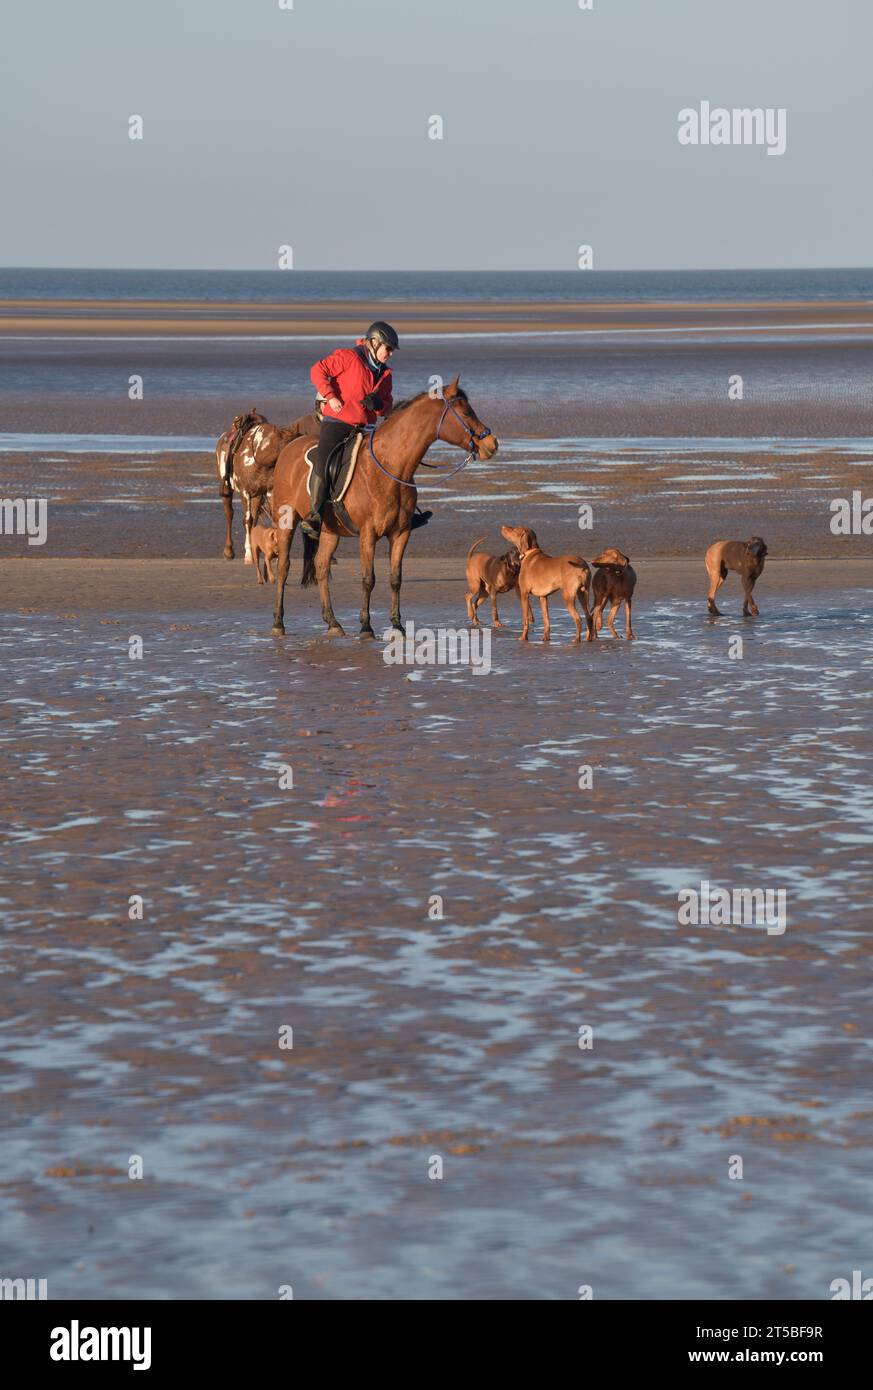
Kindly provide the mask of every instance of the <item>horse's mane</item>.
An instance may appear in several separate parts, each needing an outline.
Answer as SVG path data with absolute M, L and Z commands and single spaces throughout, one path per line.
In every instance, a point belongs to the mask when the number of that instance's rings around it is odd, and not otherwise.
M 394 405 L 386 418 L 390 418 L 414 404 L 423 398 L 429 396 L 428 392 L 422 391 L 415 396 L 398 402 Z M 465 391 L 459 387 L 454 396 L 450 399 L 468 402 L 468 398 Z

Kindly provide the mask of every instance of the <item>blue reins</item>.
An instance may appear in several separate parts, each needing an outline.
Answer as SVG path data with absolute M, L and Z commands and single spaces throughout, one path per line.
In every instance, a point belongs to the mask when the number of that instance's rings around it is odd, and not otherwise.
M 470 451 L 458 466 L 447 472 L 441 472 L 441 476 L 448 478 L 464 468 L 475 456 L 476 444 L 492 432 L 485 425 L 478 434 L 452 406 L 450 401 L 444 399 L 444 408 L 438 424 L 434 442 L 441 439 L 440 431 L 447 412 L 451 413 L 468 433 L 469 437 Z M 364 427 L 368 433 L 370 456 L 378 468 L 387 476 L 396 482 L 413 488 L 415 484 L 392 473 L 378 460 L 373 445 L 373 440 L 377 425 L 373 424 Z M 426 463 L 423 458 L 420 465 L 434 469 L 442 469 L 443 465 Z

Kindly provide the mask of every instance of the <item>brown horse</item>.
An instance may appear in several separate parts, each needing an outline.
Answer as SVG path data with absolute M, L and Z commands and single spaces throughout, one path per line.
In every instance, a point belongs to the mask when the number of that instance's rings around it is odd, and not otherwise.
M 456 377 L 439 398 L 423 393 L 398 405 L 361 445 L 353 478 L 342 502 L 359 535 L 363 598 L 360 613 L 360 638 L 369 639 L 376 637 L 370 622 L 370 597 L 375 583 L 374 556 L 376 542 L 385 536 L 390 546 L 391 625 L 401 631 L 400 596 L 403 554 L 409 539 L 417 492 L 412 480 L 429 446 L 438 440 L 469 450 L 469 458 L 489 459 L 498 449 L 498 441 L 476 414 Z M 298 521 L 309 512 L 305 452 L 315 440 L 302 438 L 284 446 L 275 467 L 272 504 L 279 537 L 276 598 L 273 633 L 284 634 L 284 593 L 290 562 L 290 547 Z M 350 534 L 327 504 L 318 542 L 304 538 L 303 586 L 319 581 L 323 617 L 330 636 L 345 634 L 332 609 L 329 584 L 330 562 L 342 536 Z
M 223 554 L 226 559 L 233 559 L 235 555 L 232 538 L 233 492 L 239 492 L 243 504 L 245 535 L 245 564 L 253 564 L 251 529 L 257 522 L 261 507 L 272 489 L 273 471 L 281 449 L 288 442 L 304 435 L 318 434 L 321 418 L 313 411 L 284 428 L 270 424 L 255 408 L 244 417 L 236 417 L 245 428 L 241 439 L 237 439 L 233 452 L 231 474 L 227 478 L 227 459 L 232 440 L 238 433 L 236 422 L 219 437 L 216 446 L 216 462 L 226 522 L 226 536 Z

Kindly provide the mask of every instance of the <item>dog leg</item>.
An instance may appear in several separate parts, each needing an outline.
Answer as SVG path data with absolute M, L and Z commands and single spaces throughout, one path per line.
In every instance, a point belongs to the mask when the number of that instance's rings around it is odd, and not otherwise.
M 519 593 L 522 612 L 522 631 L 519 638 L 520 641 L 528 641 L 528 632 L 533 619 L 529 592 Z
M 594 626 L 588 600 L 588 584 L 587 581 L 579 590 L 577 595 L 581 600 L 586 622 L 586 641 L 596 640 L 597 632 Z
M 486 599 L 488 595 L 488 590 L 485 581 L 481 581 L 480 590 L 474 602 L 474 619 L 476 626 L 480 625 L 478 617 L 478 608 Z
M 755 579 L 744 579 L 744 598 L 743 615 L 747 616 L 751 615 L 758 616 L 759 610 L 753 598 L 752 593 L 755 583 Z
M 708 609 L 711 615 L 721 616 L 721 612 L 717 607 L 715 601 L 715 596 L 718 590 L 724 582 L 727 576 L 727 571 L 723 564 L 719 564 L 717 569 L 708 569 L 710 582 L 708 594 Z
M 543 626 L 544 630 L 542 640 L 544 644 L 550 642 L 550 624 L 548 604 L 548 598 L 545 596 L 540 596 L 540 602 L 543 620 Z
M 474 625 L 479 625 L 475 607 L 474 606 L 474 598 L 477 606 L 482 591 L 481 581 L 477 590 L 470 590 L 467 594 L 465 599 L 467 608 L 469 622 Z
M 573 644 L 581 643 L 581 622 L 575 601 L 575 596 L 569 597 L 565 594 L 563 594 L 565 605 L 574 623 L 575 629 L 575 636 L 571 640 Z
M 613 603 L 607 616 L 607 625 L 613 636 L 618 637 L 618 634 L 614 624 L 615 617 L 621 605 L 621 599 Z
M 634 634 L 632 630 L 631 619 L 631 611 L 632 601 L 630 597 L 625 600 L 626 626 L 626 640 L 634 640 Z
M 499 618 L 497 607 L 497 593 L 496 589 L 491 592 L 492 606 L 492 616 L 493 626 L 498 627 L 505 626 Z

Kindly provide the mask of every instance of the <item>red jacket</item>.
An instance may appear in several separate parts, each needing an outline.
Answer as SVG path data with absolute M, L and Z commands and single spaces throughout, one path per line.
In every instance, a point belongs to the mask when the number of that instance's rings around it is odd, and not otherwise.
M 337 415 L 325 402 L 324 419 L 338 419 L 351 424 L 373 424 L 378 414 L 387 415 L 393 404 L 390 367 L 385 368 L 377 384 L 375 376 L 367 361 L 366 339 L 359 339 L 355 349 L 341 348 L 316 363 L 311 370 L 311 380 L 316 388 L 327 400 L 336 395 L 343 403 L 342 409 Z M 364 407 L 361 399 L 375 389 L 378 393 L 381 403 L 378 412 Z

